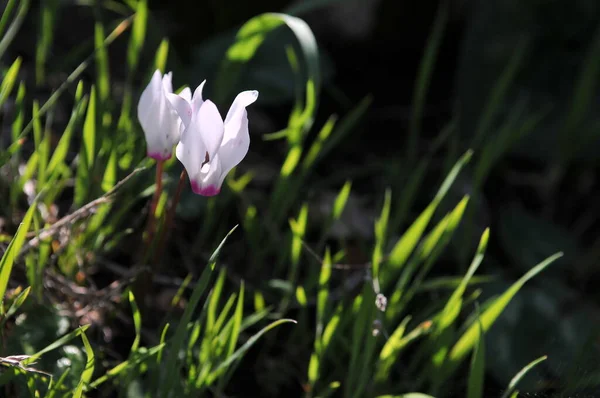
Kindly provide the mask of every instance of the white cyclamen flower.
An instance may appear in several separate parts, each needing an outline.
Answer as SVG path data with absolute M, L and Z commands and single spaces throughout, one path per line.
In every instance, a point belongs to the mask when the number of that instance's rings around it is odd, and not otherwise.
M 169 100 L 180 116 L 185 127 L 181 135 L 181 139 L 176 149 L 176 156 L 184 166 L 189 176 L 192 188 L 195 193 L 204 196 L 213 196 L 219 193 L 223 182 L 227 174 L 242 161 L 248 152 L 250 141 L 246 107 L 256 101 L 258 97 L 258 91 L 245 91 L 237 95 L 230 108 L 224 122 L 215 104 L 209 100 L 204 101 L 202 97 L 202 90 L 204 81 L 195 91 L 191 100 L 174 94 L 168 95 Z
M 153 75 L 151 81 L 142 93 L 138 105 L 138 118 L 144 132 L 147 144 L 147 155 L 157 160 L 168 160 L 172 155 L 172 147 L 179 142 L 180 134 L 182 127 L 181 119 L 170 104 L 167 95 L 173 93 L 172 84 L 172 73 L 170 72 L 162 76 L 160 71 L 156 70 Z M 189 89 L 180 93 L 185 97 L 191 97 L 191 93 Z

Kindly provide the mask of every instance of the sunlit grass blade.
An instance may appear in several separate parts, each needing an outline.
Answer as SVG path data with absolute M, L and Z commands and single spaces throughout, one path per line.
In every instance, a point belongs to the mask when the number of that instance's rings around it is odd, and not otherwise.
M 5 294 L 12 271 L 13 266 L 21 248 L 23 245 L 32 220 L 37 208 L 37 197 L 28 210 L 18 228 L 17 231 L 0 259 L 0 301 L 4 301 Z M 3 311 L 3 306 L 0 306 L 0 311 Z
M 529 371 L 540 363 L 546 360 L 548 356 L 543 356 L 533 361 L 527 365 L 512 378 L 507 389 L 503 394 L 501 398 L 508 398 L 515 395 L 513 393 L 516 387 L 519 382 Z
M 197 307 L 204 292 L 210 281 L 211 276 L 215 266 L 217 257 L 226 240 L 237 227 L 236 225 L 227 235 L 211 256 L 209 263 L 205 268 L 200 277 L 194 289 L 184 312 L 175 331 L 175 335 L 170 339 L 169 350 L 166 359 L 165 375 L 160 385 L 159 397 L 168 397 L 173 385 L 176 381 L 181 365 L 178 364 L 179 352 L 183 346 L 186 336 L 188 325 L 194 312 Z
M 95 57 L 95 51 L 83 61 L 79 65 L 54 92 L 46 102 L 40 107 L 39 117 L 41 117 L 53 106 L 54 106 L 59 97 L 66 91 L 69 86 L 77 81 L 79 77 L 87 68 L 92 62 Z M 111 44 L 122 34 L 128 29 L 131 23 L 131 17 L 120 22 L 104 40 L 104 46 L 108 47 Z M 25 127 L 18 137 L 19 140 L 27 136 L 33 127 L 33 120 L 31 120 Z M 12 147 L 19 142 L 16 142 L 8 149 L 14 151 Z M 0 159 L 0 165 L 4 164 Z M 25 3 L 26 1 L 21 2 Z
M 83 333 L 88 329 L 90 325 L 84 325 L 68 333 L 62 337 L 56 340 L 41 350 L 30 356 L 24 363 L 29 364 L 35 362 L 43 355 L 47 353 L 63 346 L 70 341 Z
M 376 382 L 383 382 L 387 380 L 392 366 L 398 359 L 399 353 L 406 344 L 406 340 L 403 339 L 407 326 L 411 319 L 411 316 L 406 316 L 394 331 L 383 346 L 380 352 L 377 364 L 377 369 L 375 379 Z
M 93 179 L 92 171 L 96 152 L 96 130 L 97 126 L 96 109 L 97 98 L 95 86 L 91 87 L 89 104 L 87 108 L 86 117 L 84 122 L 82 142 L 78 157 L 78 163 L 75 187 L 75 194 L 74 201 L 77 206 L 83 205 L 89 197 L 90 193 L 91 183 Z
M 436 209 L 449 190 L 454 181 L 463 167 L 470 159 L 472 155 L 472 151 L 468 150 L 458 161 L 443 182 L 430 205 L 423 211 L 398 241 L 393 248 L 389 257 L 389 266 L 385 271 L 382 284 L 388 283 L 404 265 L 412 252 L 417 245 Z
M 95 366 L 95 357 L 94 352 L 90 343 L 84 332 L 81 332 L 80 335 L 82 339 L 84 346 L 87 358 L 85 367 L 80 377 L 80 379 L 73 396 L 79 398 L 83 397 L 83 393 L 87 388 L 92 378 L 94 372 Z
M 133 292 L 129 290 L 128 297 L 132 310 L 134 326 L 135 333 L 135 337 L 130 350 L 130 353 L 134 353 L 138 350 L 141 339 L 141 332 L 142 324 L 141 313 L 135 299 Z
M 98 92 L 98 97 L 100 104 L 104 105 L 108 99 L 110 94 L 110 83 L 109 68 L 107 47 L 104 42 L 105 33 L 104 32 L 104 26 L 101 22 L 97 21 L 94 27 L 95 57 L 96 63 L 96 80 L 95 84 Z
M 155 64 L 155 68 L 161 71 L 161 73 L 166 73 L 166 65 L 168 57 L 169 49 L 169 42 L 167 39 L 163 39 L 160 44 L 156 52 L 154 64 Z
M 130 72 L 133 72 L 137 67 L 139 61 L 140 53 L 142 49 L 146 35 L 146 31 L 148 19 L 148 9 L 147 0 L 138 0 L 135 6 L 135 10 L 136 10 L 133 22 L 132 33 L 130 38 L 127 56 L 127 61 Z
M 296 321 L 292 319 L 281 319 L 271 323 L 249 338 L 244 345 L 243 345 L 231 355 L 229 356 L 215 368 L 215 372 L 228 367 L 235 362 L 241 358 L 263 335 L 272 329 L 280 325 L 287 323 L 296 323 Z
M 317 107 L 316 102 L 320 93 L 321 85 L 319 53 L 316 40 L 310 28 L 303 20 L 289 15 L 277 13 L 265 13 L 252 18 L 241 27 L 237 33 L 235 43 L 230 46 L 222 63 L 217 79 L 217 102 L 222 103 L 230 96 L 243 68 L 253 57 L 257 50 L 262 44 L 268 34 L 284 24 L 293 32 L 299 43 L 306 66 L 307 74 L 307 88 L 313 86 L 313 95 L 307 94 L 307 102 L 312 101 L 314 105 L 303 122 L 303 131 L 308 131 L 312 125 L 313 119 L 312 115 Z
M 75 106 L 65 129 L 56 147 L 53 152 L 52 156 L 48 165 L 48 173 L 52 176 L 56 171 L 59 165 L 64 163 L 67 157 L 71 141 L 73 134 L 87 107 L 88 97 L 84 96 Z
M 149 359 L 163 350 L 164 345 L 160 344 L 156 346 L 149 349 L 145 350 L 145 352 L 135 356 L 134 358 L 124 361 L 110 369 L 102 376 L 90 383 L 89 388 L 96 388 L 100 385 L 111 379 L 127 372 L 132 369 L 139 364 L 146 363 Z
M 372 278 L 377 287 L 377 293 L 379 293 L 379 269 L 383 256 L 386 239 L 387 228 L 389 219 L 392 197 L 391 190 L 387 189 L 385 193 L 384 201 L 379 218 L 376 220 L 374 228 L 375 238 L 375 243 L 372 255 Z
M 17 81 L 17 78 L 22 60 L 19 56 L 13 63 L 4 76 L 0 85 L 0 108 L 7 99 L 11 93 L 13 88 Z
M 424 239 L 418 250 L 418 255 L 412 258 L 396 283 L 389 301 L 388 309 L 386 311 L 386 318 L 392 320 L 399 315 L 406 303 L 411 300 L 416 293 L 427 274 L 454 234 L 462 218 L 470 198 L 466 195 L 457 205 L 457 206 L 440 221 Z M 409 287 L 409 282 L 420 265 L 420 268 Z
M 505 292 L 500 296 L 494 300 L 492 304 L 481 313 L 480 320 L 484 332 L 487 332 L 504 309 L 510 302 L 517 292 L 530 280 L 563 255 L 561 251 L 539 263 L 517 281 Z M 445 378 L 451 374 L 473 347 L 477 339 L 479 325 L 475 323 L 469 327 L 454 346 L 450 352 L 444 376 Z

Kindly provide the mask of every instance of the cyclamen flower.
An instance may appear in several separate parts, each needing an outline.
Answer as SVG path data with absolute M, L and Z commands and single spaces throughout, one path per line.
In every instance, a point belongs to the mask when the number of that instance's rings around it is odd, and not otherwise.
M 256 101 L 258 97 L 258 91 L 245 91 L 237 95 L 230 108 L 224 122 L 215 104 L 209 100 L 203 100 L 202 91 L 205 81 L 195 90 L 191 101 L 184 97 L 173 94 L 167 96 L 179 115 L 185 127 L 181 135 L 181 139 L 176 149 L 176 156 L 184 166 L 189 176 L 193 192 L 203 196 L 213 196 L 219 193 L 223 182 L 227 174 L 242 161 L 248 152 L 250 141 L 246 107 Z
M 166 160 L 171 158 L 173 146 L 179 142 L 180 134 L 183 127 L 180 117 L 170 104 L 167 95 L 173 93 L 172 84 L 172 72 L 167 73 L 163 76 L 159 70 L 156 70 L 153 75 L 151 81 L 142 93 L 138 105 L 138 118 L 144 132 L 147 144 L 147 155 L 157 160 Z M 191 91 L 187 89 L 181 92 L 181 97 L 191 100 Z

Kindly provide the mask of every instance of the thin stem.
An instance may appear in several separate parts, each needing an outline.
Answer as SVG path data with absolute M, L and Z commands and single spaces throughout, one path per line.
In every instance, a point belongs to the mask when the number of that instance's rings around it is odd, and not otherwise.
M 157 250 L 155 254 L 156 266 L 157 268 L 161 260 L 165 244 L 167 240 L 170 229 L 171 230 L 177 206 L 180 200 L 181 195 L 185 182 L 187 174 L 185 168 L 181 173 L 177 187 L 169 208 L 166 217 L 164 225 L 161 231 L 157 246 Z
M 145 240 L 147 244 L 151 244 L 156 228 L 156 211 L 158 204 L 162 191 L 162 177 L 163 173 L 164 161 L 162 160 L 157 160 L 156 171 L 156 189 L 155 189 L 151 204 L 146 227 Z

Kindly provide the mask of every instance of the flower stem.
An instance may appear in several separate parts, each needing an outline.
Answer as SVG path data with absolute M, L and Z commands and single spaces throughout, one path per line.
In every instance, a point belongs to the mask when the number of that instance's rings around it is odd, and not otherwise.
M 157 160 L 156 171 L 156 186 L 153 197 L 151 202 L 150 209 L 147 222 L 145 234 L 145 243 L 149 246 L 152 242 L 156 228 L 156 211 L 158 204 L 162 191 L 162 177 L 163 173 L 164 161 L 162 160 Z
M 165 222 L 161 231 L 157 245 L 157 249 L 155 253 L 156 267 L 160 264 L 160 260 L 161 260 L 166 242 L 173 223 L 177 206 L 180 200 L 181 195 L 185 182 L 187 174 L 185 168 L 181 173 L 177 187 L 166 216 Z

